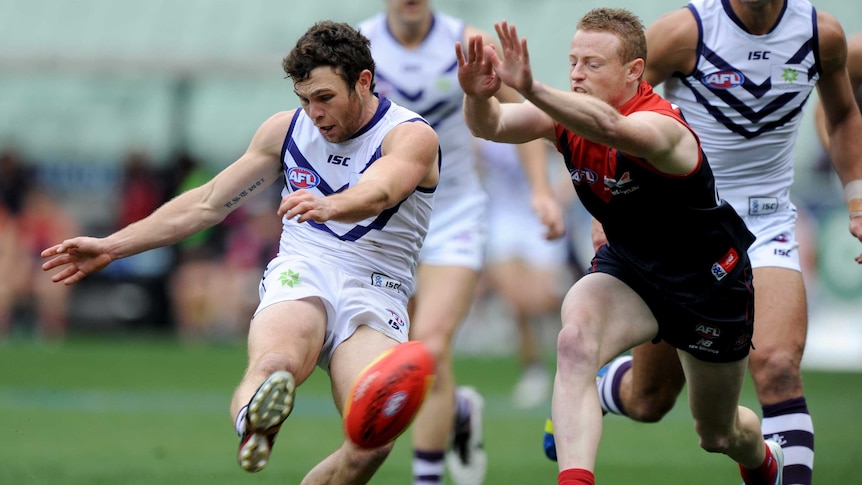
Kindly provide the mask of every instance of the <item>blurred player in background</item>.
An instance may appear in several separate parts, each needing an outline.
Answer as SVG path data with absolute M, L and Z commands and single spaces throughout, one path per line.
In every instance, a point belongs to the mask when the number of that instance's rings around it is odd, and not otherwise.
M 286 182 L 277 213 L 284 218 L 278 255 L 268 264 L 260 285 L 261 300 L 248 331 L 248 368 L 233 397 L 231 411 L 240 440 L 238 458 L 241 468 L 254 473 L 267 465 L 276 434 L 292 410 L 295 390 L 318 365 L 330 375 L 334 402 L 340 413 L 357 374 L 384 351 L 409 338 L 407 306 L 419 253 L 426 232 L 439 176 L 438 136 L 419 115 L 374 95 L 374 64 L 367 39 L 345 23 L 321 22 L 308 29 L 282 63 L 303 108 L 275 114 L 260 126 L 245 153 L 211 180 L 172 199 L 149 216 L 104 238 L 76 237 L 43 250 L 44 270 L 58 269 L 51 280 L 71 285 L 118 259 L 157 247 L 175 244 L 204 229 L 216 225 L 273 183 Z M 392 443 L 373 450 L 361 449 L 346 438 L 341 447 L 306 474 L 303 484 L 366 484 L 392 449 Z
M 484 276 L 491 290 L 500 296 L 504 305 L 515 324 L 517 332 L 517 351 L 521 368 L 521 375 L 511 395 L 513 404 L 518 408 L 532 408 L 545 403 L 550 397 L 553 377 L 545 363 L 539 329 L 544 317 L 551 317 L 556 322 L 565 288 L 570 287 L 566 239 L 547 240 L 545 228 L 531 208 L 531 187 L 522 167 L 516 145 L 504 144 L 479 139 L 478 144 L 482 182 L 489 197 L 488 230 Z
M 649 55 L 645 79 L 655 86 L 665 82 L 665 96 L 681 108 L 687 120 L 700 137 L 714 171 L 720 196 L 731 203 L 758 239 L 750 249 L 756 292 L 756 327 L 749 366 L 763 414 L 762 433 L 785 447 L 785 484 L 807 485 L 811 483 L 814 454 L 814 429 L 803 390 L 800 367 L 807 334 L 807 307 L 796 232 L 797 213 L 789 195 L 794 173 L 794 148 L 804 105 L 815 86 L 823 103 L 830 158 L 843 185 L 850 214 L 850 233 L 862 242 L 862 122 L 848 78 L 846 40 L 841 26 L 831 14 L 816 11 L 807 0 L 695 0 L 688 7 L 666 14 L 647 29 Z M 613 360 L 599 385 L 603 409 L 641 421 L 658 421 L 672 408 L 684 384 L 683 371 L 673 349 L 665 344 L 646 344 L 635 349 L 632 356 Z
M 379 93 L 424 116 L 438 133 L 443 154 L 443 166 L 428 235 L 420 255 L 416 291 L 411 302 L 411 339 L 424 342 L 435 356 L 437 364 L 436 380 L 412 427 L 414 484 L 432 485 L 444 482 L 444 458 L 454 482 L 459 485 L 483 484 L 488 460 L 483 447 L 481 412 L 485 403 L 473 387 L 456 388 L 452 362 L 452 342 L 457 329 L 469 312 L 482 265 L 486 231 L 487 198 L 480 183 L 472 136 L 464 125 L 462 112 L 463 94 L 456 78 L 456 60 L 451 46 L 470 35 L 483 34 L 462 20 L 432 10 L 428 0 L 386 0 L 386 10 L 359 24 L 359 30 L 370 39 L 376 64 Z M 538 208 L 541 219 L 562 235 L 562 211 L 549 202 Z M 527 164 L 545 164 L 544 149 L 538 144 L 523 148 Z M 507 89 L 498 94 L 504 99 L 520 101 L 517 93 Z M 454 430 L 442 424 L 454 422 Z

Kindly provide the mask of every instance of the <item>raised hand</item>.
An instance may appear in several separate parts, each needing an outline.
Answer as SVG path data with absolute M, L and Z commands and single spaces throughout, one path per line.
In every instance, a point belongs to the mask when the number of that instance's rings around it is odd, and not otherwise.
M 492 96 L 499 90 L 501 82 L 494 71 L 493 63 L 486 55 L 486 48 L 493 56 L 494 52 L 492 46 L 485 46 L 481 35 L 474 35 L 469 38 L 466 54 L 460 41 L 455 45 L 458 64 L 458 79 L 465 94 L 469 96 L 475 96 L 487 98 Z
M 526 39 L 519 39 L 515 26 L 503 20 L 500 24 L 495 22 L 494 26 L 500 41 L 501 57 L 493 56 L 494 68 L 496 73 L 503 82 L 523 94 L 530 90 L 533 85 L 533 79 Z

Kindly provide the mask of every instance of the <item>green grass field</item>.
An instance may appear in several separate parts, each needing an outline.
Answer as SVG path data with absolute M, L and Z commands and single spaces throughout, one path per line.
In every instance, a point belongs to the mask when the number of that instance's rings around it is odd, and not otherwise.
M 306 471 L 340 444 L 340 422 L 330 400 L 327 379 L 320 370 L 299 390 L 296 408 L 283 429 L 268 468 L 256 475 L 240 471 L 234 460 L 237 442 L 227 410 L 229 399 L 246 363 L 243 346 L 183 346 L 167 340 L 114 340 L 72 340 L 58 347 L 15 342 L 0 346 L 0 484 L 298 484 Z M 613 416 L 605 418 L 605 432 L 596 470 L 601 484 L 722 485 L 740 483 L 735 465 L 724 457 L 701 452 L 683 401 L 661 424 L 644 425 Z M 461 383 L 475 385 L 486 397 L 486 448 L 489 454 L 488 484 L 555 484 L 556 466 L 541 453 L 541 432 L 546 410 L 518 411 L 509 406 L 508 393 L 517 376 L 515 360 L 500 358 L 458 358 L 456 365 Z M 824 485 L 862 485 L 862 446 L 859 442 L 862 374 L 807 372 L 804 379 L 817 432 L 815 482 Z M 410 445 L 405 434 L 372 483 L 381 484 L 410 484 Z M 749 384 L 743 401 L 751 407 L 755 404 Z

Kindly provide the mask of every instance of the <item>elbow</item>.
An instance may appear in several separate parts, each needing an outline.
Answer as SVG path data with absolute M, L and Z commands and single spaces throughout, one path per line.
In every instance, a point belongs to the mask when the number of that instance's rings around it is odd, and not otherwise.
M 465 124 L 471 134 L 475 137 L 492 140 L 495 133 L 498 127 L 498 123 L 486 115 L 482 115 L 465 110 L 464 115 Z
M 201 217 L 201 222 L 204 228 L 212 227 L 219 224 L 225 220 L 229 212 L 212 209 L 202 211 Z
M 468 127 L 471 133 L 474 137 L 480 138 L 488 140 L 495 140 L 494 136 L 496 132 L 492 127 L 488 126 L 484 126 L 473 124 L 468 124 Z
M 620 117 L 596 117 L 594 121 L 598 129 L 598 133 L 603 133 L 608 139 L 617 140 L 624 136 L 625 132 L 624 118 Z
M 490 137 L 489 136 L 485 134 L 485 131 L 478 129 L 472 128 L 471 127 L 470 132 L 474 137 L 479 138 L 486 139 L 490 139 Z

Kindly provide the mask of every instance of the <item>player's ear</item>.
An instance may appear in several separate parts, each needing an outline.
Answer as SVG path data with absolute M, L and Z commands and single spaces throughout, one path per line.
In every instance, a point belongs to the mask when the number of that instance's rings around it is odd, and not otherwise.
M 631 79 L 635 80 L 639 80 L 643 77 L 645 69 L 645 61 L 641 58 L 636 58 L 628 64 L 628 69 L 627 76 Z
M 371 71 L 366 69 L 361 72 L 357 81 L 355 85 L 355 89 L 357 92 L 357 94 L 370 93 L 372 85 L 373 79 L 373 75 Z

